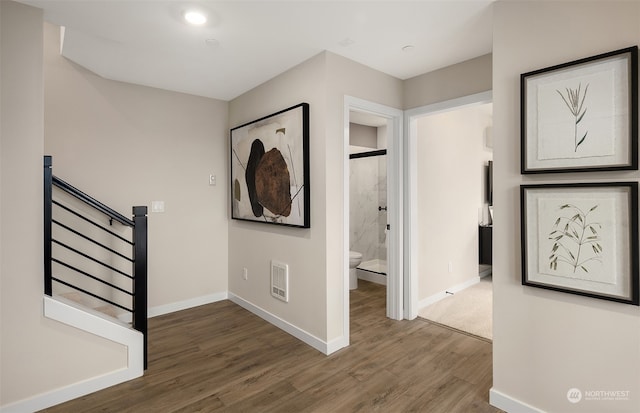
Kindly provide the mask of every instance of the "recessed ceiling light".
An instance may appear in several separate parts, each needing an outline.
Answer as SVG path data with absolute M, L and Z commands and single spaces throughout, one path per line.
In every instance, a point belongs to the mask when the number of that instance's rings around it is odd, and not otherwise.
M 184 18 L 189 24 L 196 25 L 200 25 L 204 24 L 207 20 L 207 18 L 202 12 L 196 11 L 188 11 L 184 13 Z

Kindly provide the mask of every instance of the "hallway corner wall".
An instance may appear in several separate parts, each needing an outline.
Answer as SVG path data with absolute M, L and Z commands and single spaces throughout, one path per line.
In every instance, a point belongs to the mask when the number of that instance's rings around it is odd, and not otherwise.
M 11 1 L 0 1 L 1 59 L 1 95 L 0 172 L 1 199 L 0 216 L 1 236 L 0 281 L 1 285 L 0 312 L 2 328 L 0 332 L 0 406 L 13 405 L 12 411 L 16 405 L 66 386 L 122 369 L 127 365 L 126 348 L 115 343 L 45 318 L 43 314 L 43 160 L 44 138 L 43 110 L 44 104 L 43 75 L 43 17 L 42 10 Z
M 491 400 L 499 407 L 511 406 L 511 411 L 534 411 L 595 413 L 604 412 L 640 412 L 640 357 L 640 314 L 638 307 L 614 302 L 521 285 L 521 244 L 519 188 L 521 184 L 639 181 L 637 172 L 604 172 L 528 175 L 520 174 L 520 74 L 639 44 L 640 40 L 640 2 L 615 1 L 581 2 L 499 1 L 494 4 L 493 90 L 494 104 L 494 203 L 497 216 L 493 231 L 493 280 L 494 292 L 493 385 Z M 622 398 L 588 397 L 586 392 L 602 391 L 621 391 Z M 585 397 L 580 401 L 568 399 L 570 389 L 579 389 Z

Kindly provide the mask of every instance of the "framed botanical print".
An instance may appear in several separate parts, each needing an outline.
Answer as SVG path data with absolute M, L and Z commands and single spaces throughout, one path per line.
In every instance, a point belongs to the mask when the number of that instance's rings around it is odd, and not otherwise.
M 599 170 L 638 170 L 638 47 L 634 46 L 619 50 L 522 74 L 521 79 L 521 172 L 525 174 L 558 172 L 577 172 Z
M 638 262 L 638 182 L 617 182 L 611 183 L 521 185 L 522 284 L 630 304 L 639 305 Z

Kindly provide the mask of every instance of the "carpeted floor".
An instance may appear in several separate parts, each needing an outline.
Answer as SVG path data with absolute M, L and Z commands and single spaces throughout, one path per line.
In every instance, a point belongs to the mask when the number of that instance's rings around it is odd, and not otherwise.
M 447 297 L 419 311 L 419 316 L 428 320 L 454 328 L 492 341 L 492 284 L 491 276 L 483 277 L 480 282 L 453 295 Z

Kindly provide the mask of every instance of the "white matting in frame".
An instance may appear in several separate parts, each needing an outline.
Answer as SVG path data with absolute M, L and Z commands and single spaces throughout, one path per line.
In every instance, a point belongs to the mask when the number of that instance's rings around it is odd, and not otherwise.
M 637 46 L 620 50 L 548 68 L 538 70 L 521 75 L 521 115 L 522 173 L 583 171 L 597 169 L 619 170 L 637 169 Z
M 638 305 L 638 263 L 637 182 L 617 183 L 530 185 L 521 185 L 522 239 L 522 284 Z

